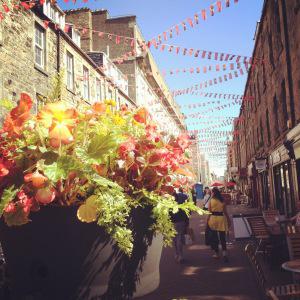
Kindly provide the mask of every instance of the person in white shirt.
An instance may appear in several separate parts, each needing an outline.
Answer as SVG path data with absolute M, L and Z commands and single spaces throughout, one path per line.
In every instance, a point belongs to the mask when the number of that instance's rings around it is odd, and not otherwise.
M 208 210 L 210 198 L 211 198 L 211 189 L 210 191 L 209 187 L 205 187 L 205 194 L 203 200 L 203 208 L 204 210 Z

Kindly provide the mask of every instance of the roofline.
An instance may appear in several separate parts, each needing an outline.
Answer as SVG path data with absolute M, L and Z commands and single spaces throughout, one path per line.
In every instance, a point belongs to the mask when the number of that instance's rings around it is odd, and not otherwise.
M 252 60 L 253 60 L 256 53 L 258 42 L 260 36 L 262 32 L 262 27 L 266 13 L 266 8 L 268 0 L 264 0 L 261 17 L 259 23 L 260 21 L 260 23 L 256 37 L 254 46 L 252 54 Z M 245 96 L 245 94 L 248 88 L 250 77 L 252 72 L 253 64 L 252 64 L 249 70 L 247 79 L 243 95 Z M 240 110 L 239 117 L 240 117 L 243 110 L 241 108 Z M 243 104 L 246 102 L 243 99 L 241 107 L 243 107 Z M 245 100 L 245 97 L 244 98 Z

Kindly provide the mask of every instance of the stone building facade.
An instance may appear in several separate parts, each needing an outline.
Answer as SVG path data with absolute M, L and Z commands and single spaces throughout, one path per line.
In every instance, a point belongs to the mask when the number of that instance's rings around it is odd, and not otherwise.
M 53 85 L 53 80 L 58 73 L 64 74 L 62 91 L 63 99 L 74 104 L 82 100 L 91 103 L 109 98 L 117 100 L 118 104 L 125 103 L 131 106 L 135 105 L 128 95 L 128 91 L 124 86 L 128 86 L 128 82 L 123 75 L 124 87 L 117 86 L 111 79 L 78 45 L 65 31 L 58 28 L 64 28 L 64 13 L 60 10 L 58 6 L 50 4 L 47 0 L 43 7 L 39 6 L 30 10 L 25 10 L 21 7 L 16 13 L 6 17 L 0 23 L 0 98 L 12 99 L 17 101 L 21 92 L 26 92 L 34 99 L 37 107 L 38 100 L 42 101 L 51 92 Z M 46 5 L 51 5 L 51 9 L 57 14 L 62 17 L 54 20 L 47 16 Z M 106 66 L 114 64 L 106 59 Z
M 243 101 L 240 113 L 241 120 L 234 127 L 240 132 L 236 140 L 237 144 L 234 148 L 240 175 L 239 183 L 244 192 L 247 192 L 252 200 L 252 205 L 263 209 L 276 208 L 282 213 L 288 215 L 294 214 L 299 198 L 300 158 L 300 54 L 300 2 L 296 0 L 282 1 L 265 0 L 262 15 L 255 37 L 255 45 L 253 53 L 254 62 L 249 73 L 245 90 L 245 96 L 255 96 L 253 101 Z
M 128 16 L 111 18 L 106 10 L 102 10 L 92 11 L 87 8 L 85 8 L 66 11 L 66 21 L 79 27 L 87 29 L 82 36 L 82 49 L 88 53 L 97 53 L 104 52 L 113 61 L 117 61 L 126 54 L 126 58 L 120 64 L 116 64 L 121 71 L 128 77 L 129 87 L 129 95 L 135 102 L 137 106 L 141 105 L 148 108 L 153 118 L 163 131 L 169 134 L 177 134 L 181 131 L 186 129 L 183 116 L 173 98 L 148 48 L 142 46 L 146 43 L 137 25 L 135 16 Z M 115 34 L 126 40 L 121 43 L 116 43 Z M 105 33 L 109 33 L 113 36 L 111 36 Z

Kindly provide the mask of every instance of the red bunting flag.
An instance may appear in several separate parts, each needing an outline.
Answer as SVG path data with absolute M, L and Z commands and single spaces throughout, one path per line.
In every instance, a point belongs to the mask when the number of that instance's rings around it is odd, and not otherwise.
M 8 6 L 6 5 L 8 4 L 3 3 L 2 6 L 5 12 L 8 13 L 10 12 L 10 10 Z
M 190 48 L 189 50 L 189 54 L 190 56 L 194 54 L 193 53 L 194 49 Z
M 197 50 L 194 55 L 194 57 L 198 57 L 200 52 L 200 50 Z
M 230 0 L 226 0 L 226 7 L 229 7 L 230 5 Z
M 116 36 L 116 40 L 115 41 L 117 45 L 120 44 L 120 40 L 121 40 L 120 36 Z
M 181 22 L 182 26 L 183 26 L 183 30 L 186 31 L 187 27 L 186 29 L 186 23 L 185 22 Z
M 199 23 L 199 19 L 198 14 L 195 14 L 194 16 L 195 24 L 198 24 Z
M 213 16 L 214 16 L 214 5 L 211 5 L 210 8 L 210 15 Z
M 173 46 L 170 46 L 168 50 L 170 52 L 172 52 L 173 48 Z
M 0 23 L 4 18 L 4 17 L 1 11 L 0 13 Z
M 225 61 L 228 61 L 230 55 L 228 54 L 226 54 L 225 59 Z
M 187 20 L 191 27 L 193 27 L 194 26 L 193 21 L 191 18 L 187 18 Z
M 222 10 L 222 5 L 221 1 L 217 1 L 216 5 L 217 3 L 217 8 L 218 12 L 221 12 Z
M 184 48 L 183 53 L 183 55 L 186 55 L 187 52 L 187 48 Z
M 234 0 L 234 3 L 238 3 L 238 0 Z
M 207 58 L 210 59 L 211 59 L 212 52 L 208 52 L 208 54 Z
M 21 6 L 23 6 L 25 10 L 28 10 L 32 7 L 25 2 L 21 2 L 21 4 L 20 2 Z
M 196 72 L 199 73 L 200 73 L 200 69 L 201 68 L 197 67 Z
M 155 39 L 152 39 L 152 45 L 156 48 L 158 48 L 157 43 Z
M 204 20 L 206 20 L 206 11 L 204 8 L 201 12 L 202 18 Z
M 179 54 L 180 48 L 181 47 L 176 47 L 176 54 Z
M 239 62 L 241 57 L 242 56 L 237 56 L 236 62 Z
M 205 58 L 206 52 L 207 51 L 203 51 L 202 54 L 202 58 Z
M 217 63 L 216 67 L 216 71 L 220 71 L 220 67 Z
M 49 22 L 51 21 L 44 20 L 43 23 L 45 29 L 47 29 L 49 26 Z
M 176 34 L 179 35 L 179 26 L 177 25 L 175 26 Z
M 171 28 L 169 31 L 169 37 L 172 38 L 173 36 L 173 30 Z
M 166 45 L 164 44 L 162 44 L 161 49 L 161 51 L 164 51 Z
M 163 36 L 165 41 L 167 40 L 167 33 L 165 32 L 163 32 Z
M 68 0 L 64 0 L 65 3 L 68 3 L 70 1 Z

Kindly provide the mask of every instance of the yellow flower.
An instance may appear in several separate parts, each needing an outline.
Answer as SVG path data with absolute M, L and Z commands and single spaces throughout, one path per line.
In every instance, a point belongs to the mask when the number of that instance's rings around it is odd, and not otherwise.
M 119 125 L 124 125 L 125 123 L 124 117 L 123 119 L 121 116 L 117 115 L 115 115 L 113 119 L 114 124 Z
M 108 100 L 104 100 L 104 103 L 113 107 L 117 106 L 116 105 L 116 101 L 112 99 L 106 99 Z

